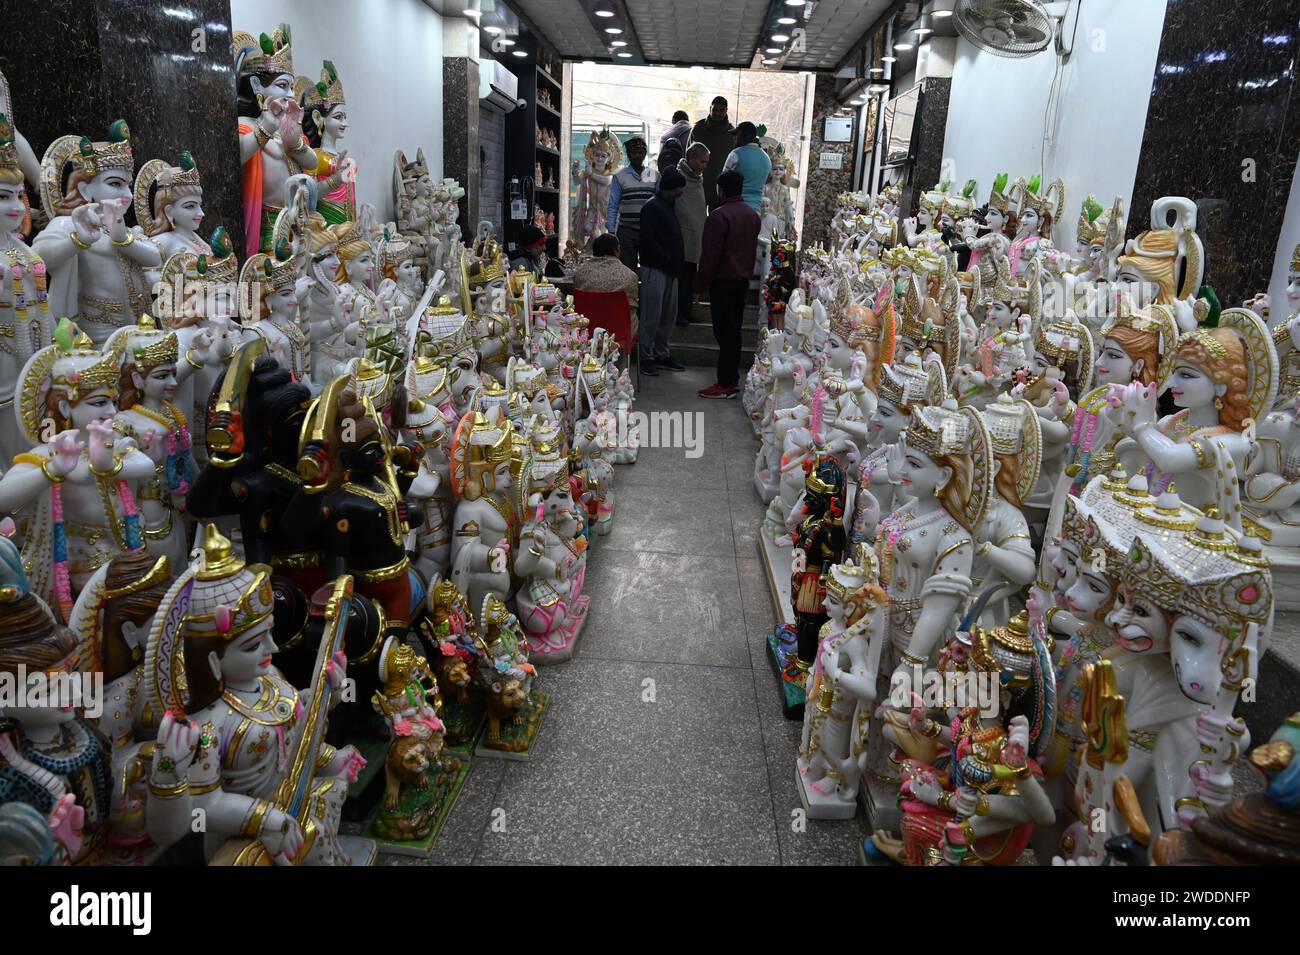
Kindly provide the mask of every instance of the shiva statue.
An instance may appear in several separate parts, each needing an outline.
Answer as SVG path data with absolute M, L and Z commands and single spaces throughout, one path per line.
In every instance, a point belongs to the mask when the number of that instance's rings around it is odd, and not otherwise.
M 133 325 L 139 315 L 149 312 L 151 291 L 163 263 L 159 249 L 140 227 L 127 228 L 125 214 L 131 204 L 134 162 L 127 124 L 120 119 L 111 125 L 105 143 L 71 135 L 60 136 L 49 146 L 42 161 L 41 201 L 50 222 L 31 245 L 51 272 L 50 305 L 54 315 L 71 317 L 97 346 L 102 344 L 116 327 Z
M 1116 257 L 1117 270 L 1112 287 L 1113 296 L 1128 295 L 1140 308 L 1153 303 L 1172 307 L 1181 332 L 1191 331 L 1204 322 L 1208 308 L 1204 299 L 1198 298 L 1204 272 L 1204 248 L 1196 232 L 1197 208 L 1193 201 L 1184 197 L 1162 197 L 1153 203 L 1151 211 L 1151 228 L 1128 241 L 1122 254 Z

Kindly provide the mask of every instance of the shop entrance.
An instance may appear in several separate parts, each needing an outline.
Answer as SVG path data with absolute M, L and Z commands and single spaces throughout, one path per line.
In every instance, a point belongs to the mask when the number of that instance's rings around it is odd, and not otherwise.
M 790 191 L 797 231 L 801 234 L 811 125 L 812 74 L 712 69 L 700 67 L 623 66 L 577 62 L 568 68 L 572 88 L 568 154 L 582 166 L 584 149 L 592 133 L 607 127 L 622 144 L 635 135 L 645 139 L 649 150 L 646 165 L 656 167 L 665 134 L 673 128 L 672 116 L 679 110 L 687 114 L 691 125 L 708 116 L 712 100 L 719 95 L 728 100 L 728 118 L 732 125 L 749 120 L 761 129 L 763 146 L 779 147 L 792 166 L 794 187 Z M 570 173 L 573 162 L 566 164 L 567 213 L 560 227 L 562 245 L 569 235 L 577 202 L 577 185 Z

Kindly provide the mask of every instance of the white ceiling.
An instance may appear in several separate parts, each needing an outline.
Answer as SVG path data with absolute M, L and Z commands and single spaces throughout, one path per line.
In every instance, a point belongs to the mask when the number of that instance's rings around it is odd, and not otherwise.
M 804 52 L 791 52 L 784 62 L 784 67 L 810 70 L 832 70 L 865 33 L 892 4 L 892 0 L 819 0 L 809 20 L 805 23 L 806 39 Z
M 625 0 L 646 63 L 669 62 L 749 66 L 771 6 L 770 0 Z
M 704 64 L 749 67 L 765 32 L 772 0 L 624 0 L 638 48 L 646 63 Z M 808 20 L 803 22 L 800 8 L 784 8 L 791 16 L 799 16 L 806 33 L 804 53 L 792 52 L 783 61 L 786 69 L 824 70 L 834 68 L 871 25 L 891 6 L 892 0 L 818 0 Z M 608 58 L 609 50 L 587 16 L 580 0 L 508 0 L 509 4 L 540 30 L 565 59 Z
M 543 33 L 549 43 L 566 59 L 579 59 L 605 57 L 609 55 L 602 38 L 597 34 L 580 3 L 575 0 L 509 0 L 509 6 L 517 11 Z

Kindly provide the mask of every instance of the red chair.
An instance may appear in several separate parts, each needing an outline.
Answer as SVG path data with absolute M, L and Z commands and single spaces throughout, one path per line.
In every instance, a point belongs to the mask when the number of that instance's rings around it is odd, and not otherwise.
M 626 291 L 599 292 L 575 289 L 573 293 L 575 310 L 588 319 L 592 328 L 603 328 L 612 335 L 630 364 L 639 366 L 639 357 L 636 352 L 639 342 L 639 329 L 633 330 L 631 307 Z

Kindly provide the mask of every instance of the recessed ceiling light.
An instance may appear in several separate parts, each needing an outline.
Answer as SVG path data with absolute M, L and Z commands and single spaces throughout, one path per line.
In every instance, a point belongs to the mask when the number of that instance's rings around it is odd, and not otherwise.
M 615 16 L 615 12 L 607 9 L 599 9 L 595 11 L 596 16 L 604 18 L 611 18 Z
M 617 35 L 623 32 L 621 28 L 613 27 L 605 28 L 604 32 L 611 35 Z
M 464 11 L 464 15 L 468 17 L 479 18 L 482 14 L 481 10 L 468 9 Z
M 621 58 L 629 58 L 633 55 L 629 52 L 618 52 L 616 55 Z
M 775 59 L 768 58 L 761 61 L 763 65 L 775 65 L 778 61 Z
M 935 9 L 931 15 L 935 18 L 945 18 L 953 16 L 953 11 L 949 9 Z
M 769 47 L 765 49 L 765 53 L 772 54 L 777 54 L 782 52 L 783 47 Z
M 786 6 L 796 7 L 800 7 L 804 6 L 805 0 L 784 0 Z
M 500 34 L 504 32 L 504 28 L 500 26 L 490 25 L 482 28 L 484 32 L 494 35 Z
M 515 50 L 511 53 L 517 57 L 525 57 L 528 55 L 526 50 Z
M 508 47 L 516 45 L 516 41 L 513 39 L 502 37 L 499 42 L 504 46 Z
M 915 47 L 913 44 L 905 42 L 899 42 L 894 44 L 894 49 L 900 51 L 906 51 L 911 50 Z
M 882 62 L 892 63 L 897 61 L 897 57 L 890 55 L 886 55 L 881 57 Z
M 615 47 L 622 47 L 627 46 L 627 41 L 616 40 L 611 42 L 610 46 Z
M 798 22 L 796 18 L 787 16 L 778 18 L 777 23 L 781 25 L 793 25 Z
M 925 27 L 920 27 L 914 31 L 916 35 L 922 37 L 927 35 L 933 33 L 933 29 Z
M 783 34 L 774 34 L 770 37 L 773 42 L 782 43 L 789 41 L 790 38 L 789 35 Z

